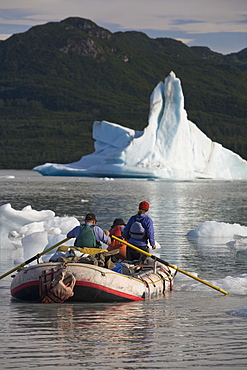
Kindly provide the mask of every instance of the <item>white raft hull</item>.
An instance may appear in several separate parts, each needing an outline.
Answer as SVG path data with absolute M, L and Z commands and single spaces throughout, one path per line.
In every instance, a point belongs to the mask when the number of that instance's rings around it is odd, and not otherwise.
M 121 274 L 105 268 L 89 264 L 75 263 L 66 263 L 66 271 L 73 274 L 76 280 L 73 291 L 74 295 L 68 299 L 68 301 L 91 302 L 118 302 L 144 300 L 161 296 L 166 292 L 172 290 L 174 273 L 175 272 L 165 266 L 158 266 L 155 271 L 152 268 L 143 270 L 139 273 L 128 275 Z M 12 297 L 18 299 L 28 301 L 40 301 L 40 297 L 39 288 L 42 271 L 53 268 L 61 267 L 61 263 L 55 262 L 47 262 L 23 268 L 14 277 L 10 288 Z

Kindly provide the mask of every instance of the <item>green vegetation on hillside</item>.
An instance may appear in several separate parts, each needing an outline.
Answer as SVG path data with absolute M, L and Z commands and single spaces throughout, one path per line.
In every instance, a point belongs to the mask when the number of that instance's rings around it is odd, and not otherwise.
M 155 86 L 173 70 L 181 80 L 189 119 L 197 125 L 206 135 L 247 159 L 247 97 L 246 70 L 247 50 L 225 56 L 213 52 L 207 48 L 191 48 L 178 41 L 166 38 L 151 39 L 145 34 L 138 32 L 118 32 L 113 34 L 90 21 L 80 18 L 69 18 L 63 21 L 37 26 L 24 33 L 15 35 L 7 40 L 0 42 L 0 168 L 30 169 L 37 165 L 47 162 L 68 163 L 79 160 L 82 156 L 93 152 L 92 124 L 96 120 L 106 120 L 139 130 L 147 126 L 149 109 L 149 98 Z

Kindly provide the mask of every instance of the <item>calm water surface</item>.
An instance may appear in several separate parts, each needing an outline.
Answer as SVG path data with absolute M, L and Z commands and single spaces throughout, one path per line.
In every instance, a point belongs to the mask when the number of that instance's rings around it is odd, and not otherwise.
M 175 281 L 174 290 L 159 300 L 121 304 L 84 304 L 74 303 L 58 305 L 31 304 L 11 300 L 9 289 L 11 281 L 10 275 L 0 281 L 0 312 L 1 336 L 0 359 L 1 369 L 31 369 L 35 368 L 50 369 L 61 368 L 80 369 L 195 369 L 199 368 L 240 369 L 247 367 L 247 295 L 230 294 L 226 296 L 199 283 L 200 289 L 189 289 L 196 281 L 187 277 L 185 290 L 180 288 L 184 285 L 184 275 L 180 274 Z M 161 257 L 187 271 L 197 272 L 199 277 L 205 280 L 220 279 L 247 273 L 247 262 L 237 260 L 234 251 L 223 243 L 215 243 L 199 244 L 190 242 L 186 236 L 187 232 L 196 228 L 198 224 L 207 221 L 215 221 L 247 225 L 246 197 L 247 193 L 247 182 L 214 182 L 206 181 L 184 182 L 121 179 L 112 181 L 91 178 L 80 178 L 44 177 L 31 171 L 0 171 L 0 205 L 10 203 L 14 209 L 19 210 L 28 205 L 37 210 L 51 209 L 59 216 L 74 216 L 81 220 L 86 213 L 91 211 L 97 214 L 98 224 L 104 228 L 109 228 L 115 218 L 123 218 L 127 220 L 135 211 L 140 200 L 148 200 L 151 205 L 149 213 L 154 221 L 157 241 L 162 245 L 159 251 Z M 0 257 L 0 274 L 12 269 L 16 251 L 7 252 L 2 247 Z M 8 178 L 11 174 L 15 178 Z

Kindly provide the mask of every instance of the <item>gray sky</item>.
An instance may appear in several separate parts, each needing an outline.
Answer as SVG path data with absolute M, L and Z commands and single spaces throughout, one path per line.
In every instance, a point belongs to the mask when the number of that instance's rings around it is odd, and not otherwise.
M 112 32 L 131 30 L 145 32 L 150 38 L 167 37 L 180 40 L 190 46 L 206 46 L 214 51 L 226 54 L 239 51 L 247 47 L 247 0 L 0 0 L 0 39 L 4 40 L 14 33 L 24 32 L 33 26 L 53 21 L 60 21 L 68 17 L 75 16 L 89 19 Z

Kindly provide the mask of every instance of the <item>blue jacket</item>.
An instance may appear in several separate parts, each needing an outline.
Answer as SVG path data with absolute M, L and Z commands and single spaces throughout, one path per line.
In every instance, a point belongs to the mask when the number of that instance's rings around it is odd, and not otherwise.
M 146 214 L 142 213 L 144 214 L 138 214 L 131 217 L 126 225 L 123 230 L 123 237 L 127 239 L 129 243 L 134 245 L 137 246 L 146 246 L 149 239 L 151 246 L 155 246 L 154 228 L 152 219 Z M 142 225 L 146 232 L 146 235 L 141 239 L 135 239 L 130 237 L 130 228 L 132 224 L 136 221 L 136 219 L 140 220 Z

